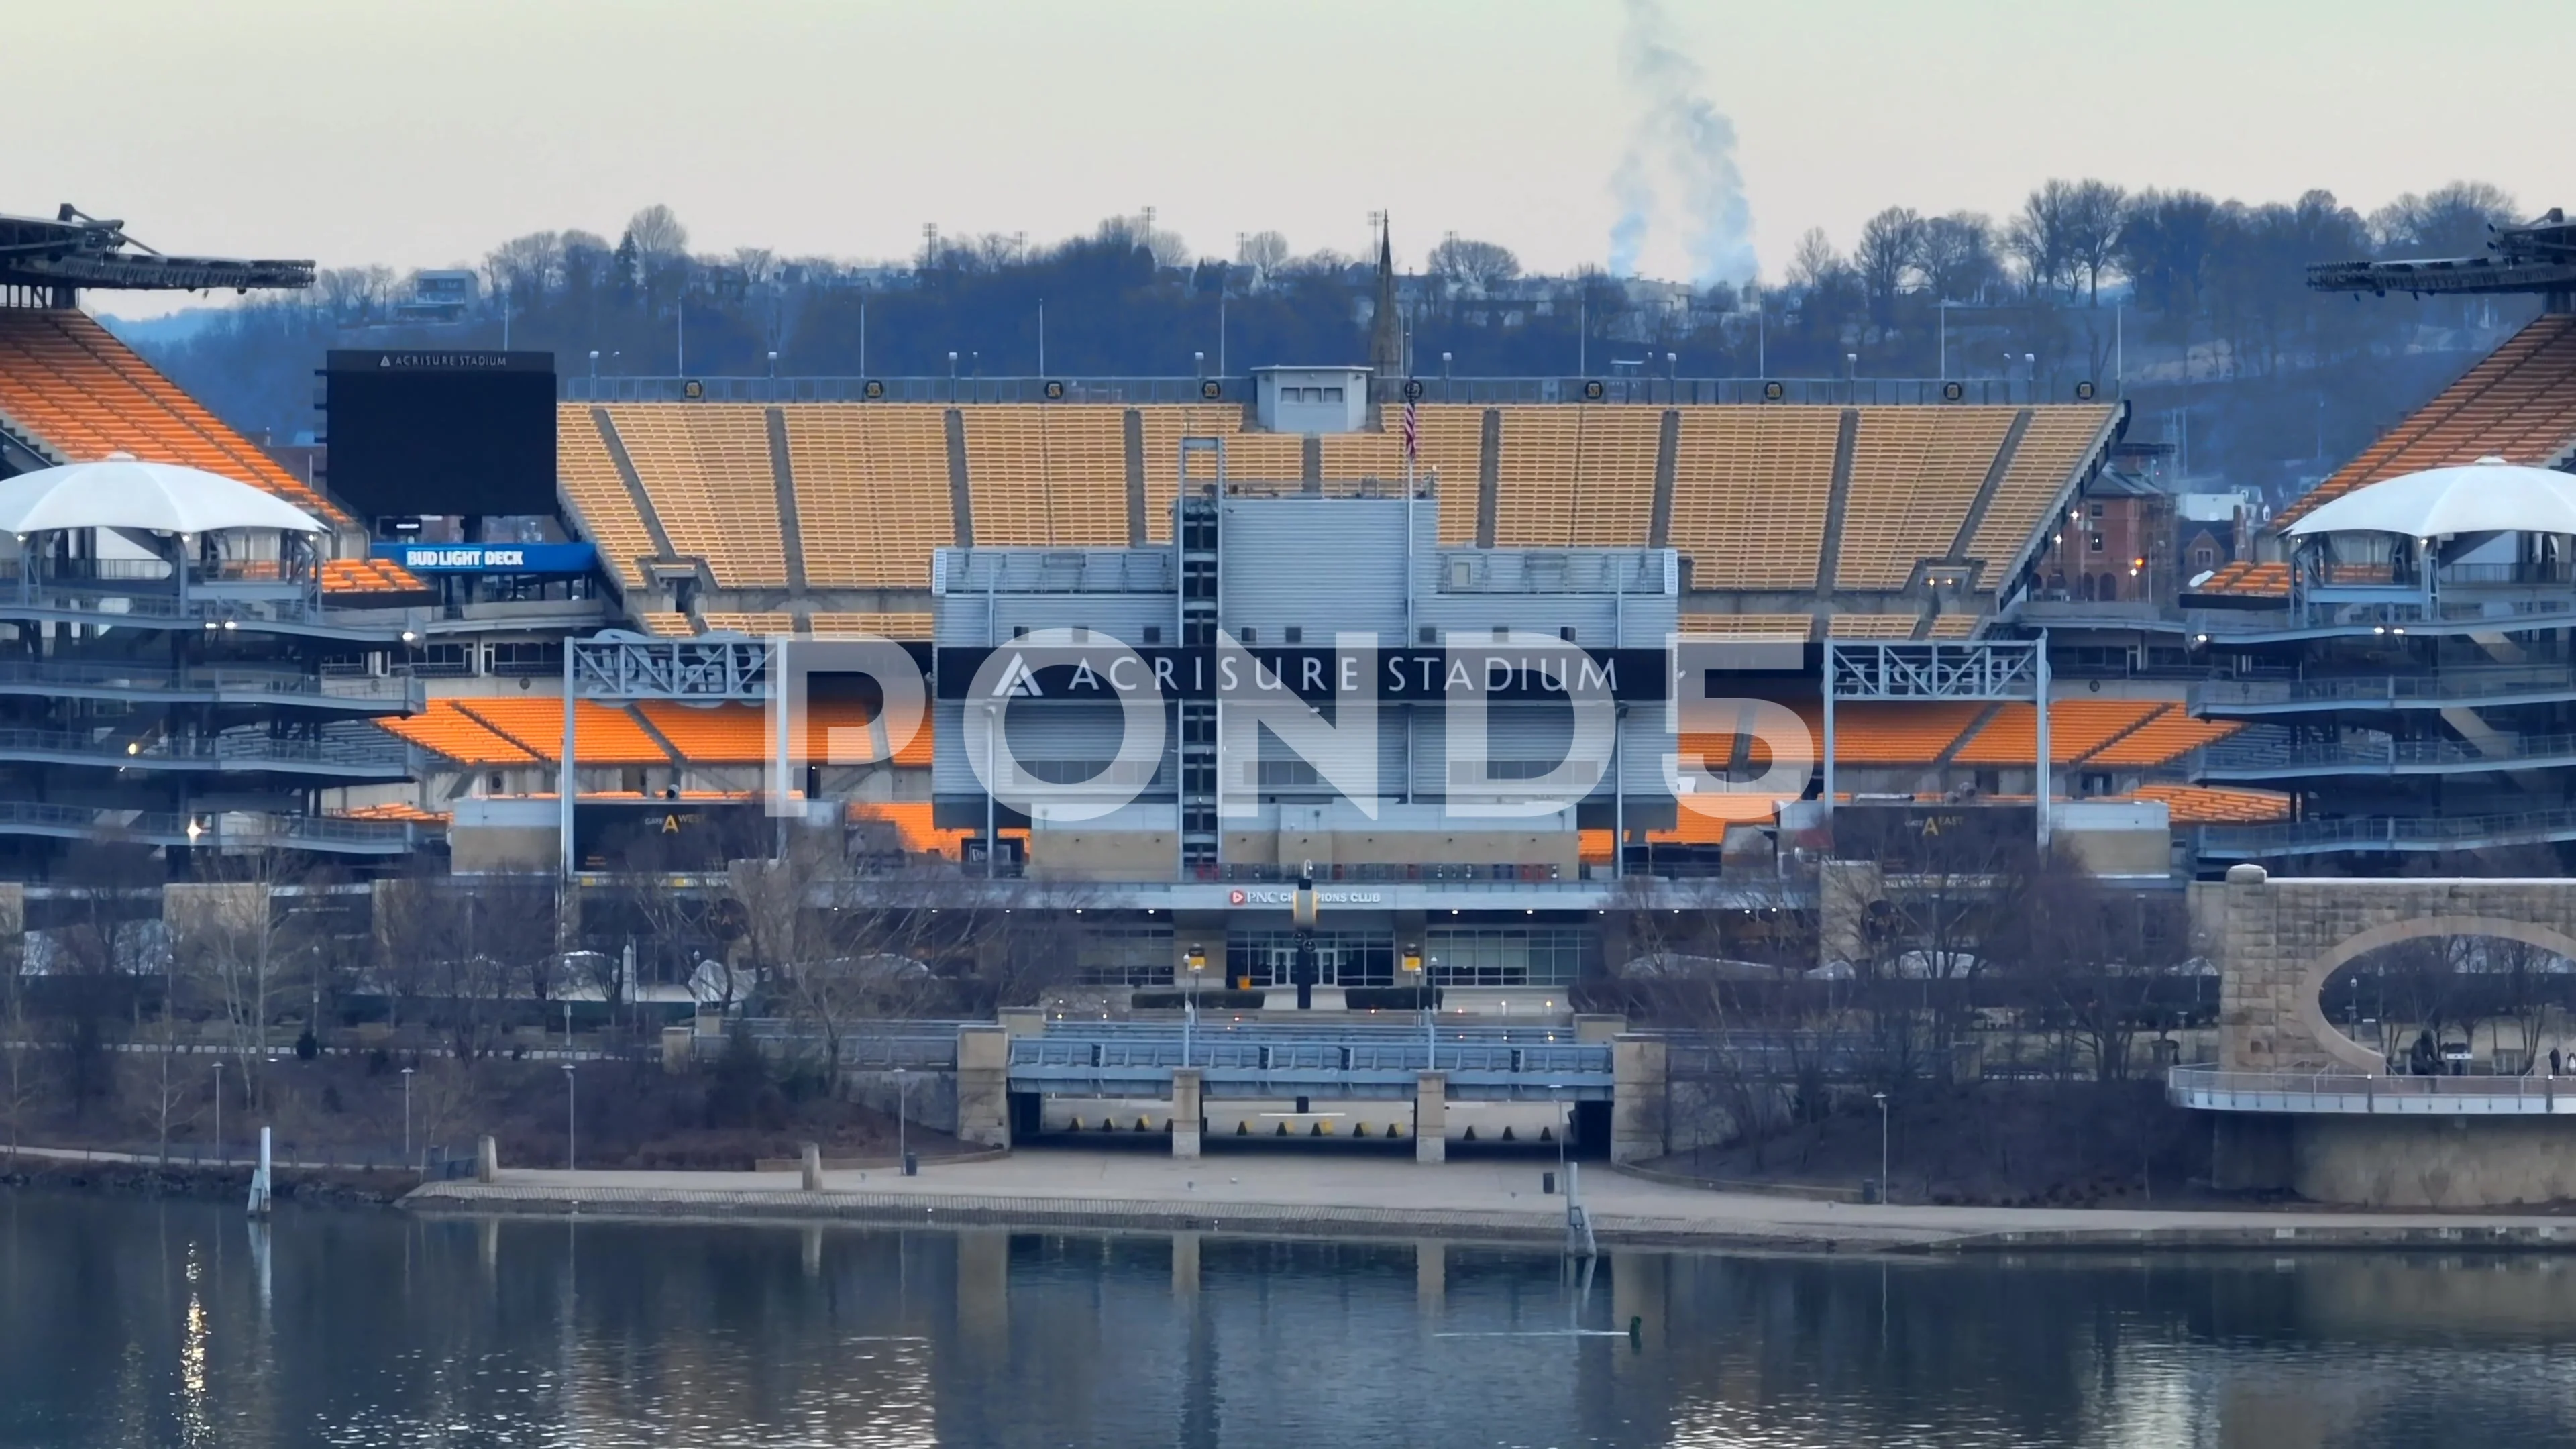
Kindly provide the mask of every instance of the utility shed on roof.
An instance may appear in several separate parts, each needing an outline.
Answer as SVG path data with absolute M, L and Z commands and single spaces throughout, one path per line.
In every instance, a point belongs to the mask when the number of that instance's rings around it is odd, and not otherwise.
M 1256 413 L 1261 428 L 1275 432 L 1301 434 L 1355 433 L 1366 426 L 1370 368 L 1354 366 L 1273 366 L 1254 369 Z

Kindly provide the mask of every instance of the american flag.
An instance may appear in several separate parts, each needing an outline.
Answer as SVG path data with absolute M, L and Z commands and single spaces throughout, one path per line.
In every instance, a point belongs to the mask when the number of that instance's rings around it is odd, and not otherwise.
M 1418 400 L 1406 399 L 1403 413 L 1403 446 L 1404 456 L 1408 462 L 1417 461 L 1419 450 L 1419 433 Z

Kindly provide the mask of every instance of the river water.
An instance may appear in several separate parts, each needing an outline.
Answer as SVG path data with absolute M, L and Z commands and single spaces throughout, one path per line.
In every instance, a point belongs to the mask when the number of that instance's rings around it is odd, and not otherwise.
M 918 1445 L 1295 1446 L 1604 1445 L 1773 1446 L 2508 1446 L 2576 1444 L 2576 1261 L 2357 1255 L 1887 1260 L 1619 1252 L 1583 1275 L 1547 1253 L 1459 1245 L 410 1216 L 396 1211 L 285 1210 L 263 1231 L 227 1205 L 0 1193 L 0 1445 Z

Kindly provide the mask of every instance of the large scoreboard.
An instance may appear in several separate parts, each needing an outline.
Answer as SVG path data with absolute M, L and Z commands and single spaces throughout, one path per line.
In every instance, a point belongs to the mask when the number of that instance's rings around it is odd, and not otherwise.
M 332 488 L 366 518 L 414 515 L 517 516 L 556 512 L 556 426 L 554 353 L 541 351 L 333 350 L 327 354 L 325 407 Z

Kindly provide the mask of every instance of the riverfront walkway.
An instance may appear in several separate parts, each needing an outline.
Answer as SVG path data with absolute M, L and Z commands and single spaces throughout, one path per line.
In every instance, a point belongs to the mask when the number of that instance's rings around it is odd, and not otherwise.
M 821 1191 L 804 1191 L 795 1172 L 582 1171 L 505 1169 L 495 1183 L 437 1182 L 419 1188 L 404 1205 L 429 1211 L 633 1214 L 728 1219 L 831 1219 L 892 1224 L 1018 1225 L 1091 1229 L 1562 1242 L 1565 1200 L 1541 1194 L 1540 1174 L 1554 1165 L 1531 1158 L 1439 1164 L 1307 1154 L 1221 1154 L 1190 1161 L 1146 1153 L 1049 1151 L 950 1165 L 928 1163 L 910 1180 L 890 1169 L 827 1171 Z M 1581 1192 L 1601 1244 L 1847 1252 L 2101 1248 L 2305 1248 L 2576 1249 L 2576 1215 L 1862 1206 L 1747 1193 L 1713 1192 L 1621 1175 L 1602 1164 L 1584 1164 Z

